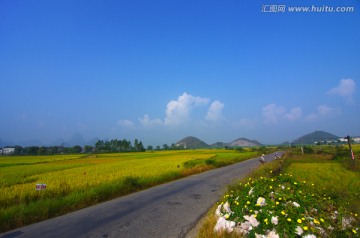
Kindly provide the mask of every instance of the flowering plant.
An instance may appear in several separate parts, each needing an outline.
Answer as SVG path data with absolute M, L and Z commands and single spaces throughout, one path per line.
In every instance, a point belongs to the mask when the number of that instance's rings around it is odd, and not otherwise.
M 359 224 L 358 215 L 344 212 L 339 212 L 331 198 L 325 194 L 321 195 L 315 194 L 311 188 L 315 184 L 307 185 L 306 181 L 299 182 L 294 180 L 291 174 L 281 174 L 274 177 L 271 171 L 268 177 L 261 177 L 258 179 L 248 178 L 245 183 L 239 183 L 235 190 L 224 196 L 225 201 L 218 206 L 216 213 L 219 217 L 215 230 L 225 229 L 230 232 L 237 232 L 247 237 L 295 237 L 293 236 L 304 237 L 359 237 L 359 230 L 356 224 Z M 223 227 L 219 222 L 220 219 L 224 225 Z

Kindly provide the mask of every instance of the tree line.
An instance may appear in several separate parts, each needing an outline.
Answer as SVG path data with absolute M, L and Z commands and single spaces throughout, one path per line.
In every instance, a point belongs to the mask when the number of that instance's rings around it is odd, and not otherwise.
M 108 153 L 115 152 L 141 152 L 145 151 L 145 149 L 142 142 L 137 139 L 135 139 L 133 145 L 130 140 L 126 140 L 126 139 L 121 140 L 113 139 L 115 140 L 107 141 L 99 140 L 95 143 L 94 152 L 104 152 Z
M 175 145 L 173 142 L 171 145 L 165 144 L 158 146 L 154 147 L 150 145 L 145 148 L 141 140 L 135 139 L 132 143 L 130 140 L 122 139 L 114 139 L 110 140 L 99 140 L 92 146 L 86 145 L 82 147 L 78 145 L 74 146 L 67 147 L 63 145 L 57 146 L 30 146 L 26 147 L 18 146 L 12 146 L 16 149 L 12 155 L 45 155 L 68 154 L 77 154 L 82 153 L 86 154 L 93 153 L 104 153 L 127 152 L 138 152 L 158 150 L 180 150 L 185 149 L 183 145 Z

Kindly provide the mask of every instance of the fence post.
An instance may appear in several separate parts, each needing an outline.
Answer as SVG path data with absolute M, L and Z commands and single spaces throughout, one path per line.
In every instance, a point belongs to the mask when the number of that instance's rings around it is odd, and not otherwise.
M 350 150 L 350 154 L 352 161 L 352 166 L 355 171 L 355 159 L 351 144 L 351 138 L 349 135 L 346 137 L 344 138 L 347 139 L 349 148 Z

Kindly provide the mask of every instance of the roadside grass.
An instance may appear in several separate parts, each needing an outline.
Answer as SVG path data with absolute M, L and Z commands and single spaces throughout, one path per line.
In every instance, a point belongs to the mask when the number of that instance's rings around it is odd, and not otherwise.
M 339 149 L 332 146 L 320 148 L 316 147 L 312 154 L 302 154 L 296 149 L 288 153 L 281 159 L 268 163 L 253 171 L 251 175 L 244 178 L 236 184 L 230 185 L 227 192 L 221 200 L 210 212 L 204 224 L 200 229 L 197 237 L 255 237 L 255 233 L 260 237 L 359 237 L 360 229 L 360 205 L 359 201 L 360 193 L 360 172 L 358 168 L 349 167 L 352 163 L 348 154 L 340 158 L 335 156 Z M 223 225 L 234 228 L 229 229 L 222 229 L 220 233 L 213 230 L 221 221 Z M 353 148 L 356 155 L 360 151 L 357 145 Z M 215 213 L 216 208 L 218 214 L 226 219 L 220 220 Z M 235 224 L 241 224 L 243 228 L 235 228 Z M 360 160 L 357 158 L 356 163 L 359 164 Z M 262 197 L 265 203 L 261 205 Z M 246 227 L 249 223 L 252 228 Z M 251 223 L 256 221 L 260 224 Z M 293 202 L 300 206 L 295 206 Z M 236 222 L 231 225 L 231 221 Z M 239 232 L 231 231 L 233 229 Z M 242 234 L 238 235 L 240 230 Z
M 251 158 L 256 157 L 261 152 L 246 149 L 241 152 L 233 150 L 214 149 L 210 150 L 160 151 L 155 152 L 84 155 L 29 156 L 19 157 L 14 156 L 8 157 L 0 157 L 0 232 L 2 232 L 60 215 L 147 188 L 194 174 Z M 46 190 L 36 191 L 34 186 L 38 183 L 43 183 L 47 185 Z

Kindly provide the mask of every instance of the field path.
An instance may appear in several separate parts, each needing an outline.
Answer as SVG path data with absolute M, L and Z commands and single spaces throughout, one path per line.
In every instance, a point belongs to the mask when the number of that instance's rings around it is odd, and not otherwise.
M 249 160 L 206 172 L 168 183 L 106 202 L 68 214 L 1 234 L 0 238 L 64 238 L 83 238 L 88 237 L 93 238 L 156 238 L 185 237 L 188 232 L 196 225 L 199 220 L 219 199 L 224 194 L 227 184 L 248 174 L 251 170 L 260 165 L 258 158 Z M 270 154 L 265 157 L 268 162 L 274 159 L 274 155 Z

